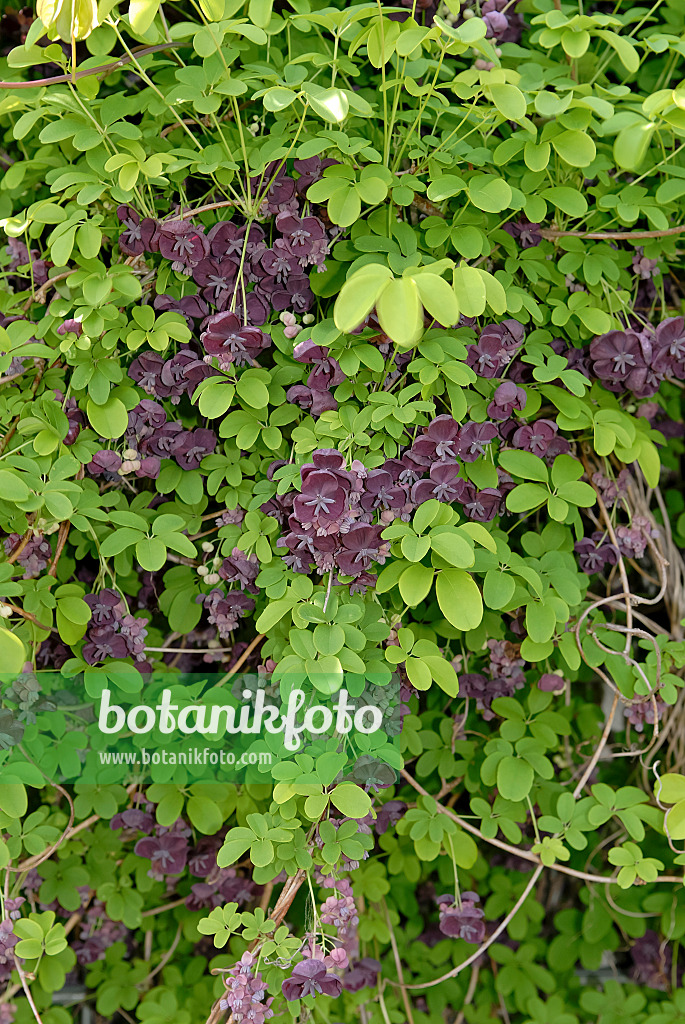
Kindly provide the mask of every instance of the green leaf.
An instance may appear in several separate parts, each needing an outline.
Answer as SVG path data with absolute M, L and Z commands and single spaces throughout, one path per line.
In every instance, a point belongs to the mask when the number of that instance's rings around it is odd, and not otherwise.
M 25 786 L 21 784 L 7 784 L 3 783 L 0 787 L 0 810 L 11 818 L 17 819 L 21 818 L 26 814 L 28 805 L 28 799 Z M 4 659 L 2 662 L 3 671 L 6 671 Z
M 436 594 L 439 606 L 444 616 L 452 625 L 461 630 L 468 630 L 475 629 L 481 622 L 483 615 L 483 607 L 480 591 L 469 573 L 459 569 L 444 569 L 437 575 Z
M 673 773 L 669 773 L 661 776 L 655 781 L 654 788 L 655 795 L 660 802 L 666 804 L 673 804 L 685 799 L 685 776 Z
M 430 567 L 417 563 L 405 569 L 399 579 L 399 591 L 405 604 L 414 607 L 422 603 L 430 591 L 432 586 L 434 570 Z
M 478 175 L 470 180 L 467 187 L 468 197 L 477 208 L 486 212 L 498 213 L 508 208 L 512 199 L 512 190 L 508 183 L 502 178 L 487 174 L 485 175 Z
M 486 607 L 498 610 L 506 607 L 513 597 L 516 586 L 516 582 L 512 576 L 499 570 L 491 569 L 486 572 L 483 589 L 483 597 Z
M 489 86 L 489 91 L 493 101 L 499 112 L 508 120 L 518 121 L 526 117 L 527 104 L 523 94 L 515 85 L 501 84 L 493 84 Z
M 27 655 L 26 648 L 22 640 L 8 629 L 0 625 L 0 664 L 2 672 L 11 673 L 20 673 L 27 659 Z M 2 805 L 2 799 L 0 795 L 0 808 Z
M 446 280 L 434 274 L 429 273 L 413 274 L 412 279 L 418 289 L 420 300 L 428 314 L 442 326 L 448 327 L 457 323 L 460 313 L 459 305 L 455 293 Z
M 596 146 L 590 136 L 580 131 L 567 130 L 551 139 L 552 145 L 560 157 L 573 167 L 587 168 L 593 162 L 596 156 Z
M 497 770 L 497 787 L 501 796 L 505 799 L 517 802 L 524 799 L 530 793 L 534 780 L 534 771 L 527 761 L 514 757 L 504 757 L 499 763 Z
M 20 477 L 18 473 L 3 469 L 0 469 L 0 500 L 16 502 L 22 502 L 28 499 L 30 492 L 28 487 Z
M 500 452 L 499 463 L 505 471 L 526 480 L 538 481 L 548 483 L 548 471 L 545 462 L 540 458 L 532 453 L 514 450 Z
M 625 127 L 618 133 L 614 142 L 613 151 L 614 160 L 619 168 L 630 171 L 639 171 L 644 161 L 657 125 L 653 122 L 641 121 Z
M 459 307 L 463 316 L 474 317 L 482 315 L 486 307 L 487 295 L 486 283 L 478 268 L 463 265 L 455 268 L 453 275 L 453 284 Z
M 165 544 L 160 538 L 154 537 L 144 537 L 136 543 L 136 556 L 138 561 L 143 569 L 154 572 L 162 568 L 167 559 L 167 549 Z
M 629 72 L 634 73 L 639 69 L 640 64 L 640 60 L 638 52 L 634 46 L 625 38 L 612 31 L 600 29 L 594 29 L 593 33 L 611 46 L 616 51 L 622 64 Z
M 344 284 L 336 301 L 334 309 L 334 324 L 342 333 L 348 333 L 358 327 L 373 309 L 378 299 L 393 277 L 392 272 L 386 267 L 379 264 L 370 264 L 350 276 Z
M 128 413 L 123 401 L 111 394 L 104 404 L 96 404 L 92 399 L 88 399 L 86 408 L 89 421 L 96 433 L 107 440 L 122 437 L 128 425 Z
M 450 527 L 439 527 L 432 530 L 430 534 L 430 545 L 437 554 L 451 565 L 463 569 L 473 567 L 475 560 L 474 546 L 454 529 Z
M 563 212 L 572 217 L 578 218 L 584 216 L 587 212 L 588 208 L 587 201 L 582 193 L 578 190 L 565 186 L 553 186 L 543 190 L 540 194 L 543 199 L 547 200 Z
M 350 783 L 342 783 L 334 788 L 330 795 L 331 802 L 345 817 L 360 819 L 365 817 L 371 810 L 371 800 L 367 793 L 357 785 Z
M 412 278 L 404 277 L 390 280 L 382 291 L 376 303 L 376 309 L 379 322 L 384 333 L 401 348 L 407 348 L 416 344 L 423 333 L 423 317 L 421 303 L 417 286 Z
M 549 496 L 549 490 L 539 484 L 532 484 L 525 483 L 517 486 L 507 495 L 506 504 L 510 512 L 517 513 L 526 512 L 538 507 L 546 502 Z

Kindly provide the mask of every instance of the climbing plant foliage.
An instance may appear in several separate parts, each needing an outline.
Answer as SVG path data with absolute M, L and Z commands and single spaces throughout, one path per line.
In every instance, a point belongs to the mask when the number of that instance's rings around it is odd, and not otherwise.
M 0 1024 L 67 1024 L 88 1019 L 164 1024 L 358 1021 L 362 1024 L 673 1024 L 683 1020 L 685 823 L 685 501 L 681 486 L 685 373 L 685 7 L 681 1 L 527 0 L 332 0 L 40 0 L 36 8 L 4 9 L 0 29 L 0 760 Z M 203 714 L 278 713 L 299 700 L 290 732 L 202 731 Z M 383 726 L 366 728 L 363 707 L 377 710 Z

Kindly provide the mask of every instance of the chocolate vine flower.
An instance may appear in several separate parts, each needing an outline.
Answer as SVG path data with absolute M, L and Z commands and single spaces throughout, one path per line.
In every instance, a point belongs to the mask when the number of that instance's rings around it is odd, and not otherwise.
M 463 461 L 471 463 L 486 453 L 488 447 L 498 436 L 498 430 L 495 424 L 487 422 L 480 423 L 468 422 L 461 427 L 459 435 L 458 454 Z
M 160 226 L 159 233 L 159 251 L 167 259 L 172 260 L 172 268 L 179 271 L 189 271 L 209 254 L 209 244 L 202 228 L 191 224 L 186 220 L 164 221 Z
M 344 974 L 342 978 L 342 987 L 347 991 L 353 993 L 357 992 L 366 987 L 372 987 L 376 986 L 381 968 L 380 962 L 372 958 L 366 957 L 354 962 Z
M 193 280 L 203 288 L 202 296 L 206 301 L 218 307 L 232 295 L 237 277 L 238 265 L 230 259 L 219 261 L 211 257 L 205 257 L 193 267 Z
M 216 356 L 221 370 L 228 371 L 234 363 L 238 366 L 248 364 L 253 365 L 258 355 L 271 344 L 271 338 L 257 327 L 245 326 L 234 312 L 221 312 L 208 317 L 203 324 L 200 339 L 208 356 Z
M 293 385 L 286 393 L 286 400 L 290 403 L 298 405 L 302 410 L 310 412 L 313 417 L 317 417 L 326 411 L 334 411 L 338 409 L 338 403 L 332 394 L 326 389 L 314 389 L 305 385 Z
M 524 424 L 517 429 L 512 438 L 512 444 L 516 448 L 530 452 L 541 457 L 546 455 L 556 438 L 558 426 L 552 421 L 542 419 L 530 424 Z
M 343 534 L 342 539 L 343 550 L 337 555 L 337 562 L 344 575 L 355 576 L 363 571 L 368 570 L 373 562 L 383 563 L 389 552 L 389 544 L 382 540 L 380 527 L 371 526 L 363 524 L 354 524 L 347 533 Z
M 422 464 L 428 466 L 436 459 L 443 461 L 455 462 L 459 450 L 460 428 L 456 421 L 449 414 L 442 414 L 435 418 L 424 430 L 424 434 L 414 441 L 411 450 L 411 456 Z
M 341 980 L 335 975 L 329 974 L 323 960 L 313 959 L 305 959 L 295 966 L 291 976 L 282 982 L 282 992 L 287 1001 L 292 1001 L 309 996 L 323 994 L 334 998 L 341 994 L 342 988 Z
M 167 875 L 179 875 L 186 866 L 188 847 L 187 839 L 183 836 L 168 831 L 161 835 L 145 837 L 139 840 L 134 849 L 135 855 L 151 860 L 151 867 L 147 875 L 162 882 Z
M 439 926 L 441 932 L 450 937 L 460 938 L 469 943 L 480 944 L 485 936 L 484 911 L 475 905 L 480 901 L 478 894 L 471 892 L 463 892 L 459 903 L 455 903 L 454 899 L 450 894 L 438 898 L 440 919 Z
M 525 408 L 527 397 L 525 390 L 511 381 L 505 381 L 496 388 L 486 414 L 494 420 L 502 421 L 507 420 L 515 410 L 520 412 Z
M 119 249 L 128 256 L 137 256 L 146 251 L 151 252 L 159 251 L 159 223 L 155 220 L 148 218 L 141 219 L 137 211 L 129 205 L 123 204 L 117 208 L 117 216 L 124 225 L 125 230 L 119 235 Z
M 450 503 L 460 500 L 466 482 L 459 477 L 459 465 L 455 463 L 436 463 L 430 468 L 429 480 L 420 480 L 412 486 L 411 499 L 415 506 L 434 498 L 445 503 Z

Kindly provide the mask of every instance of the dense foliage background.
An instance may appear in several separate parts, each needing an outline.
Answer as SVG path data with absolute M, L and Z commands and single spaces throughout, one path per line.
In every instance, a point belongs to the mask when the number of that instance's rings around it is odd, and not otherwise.
M 40 0 L 38 10 L 6 8 L 0 24 L 0 223 L 7 237 L 0 258 L 0 519 L 5 555 L 0 567 L 0 983 L 0 1024 L 107 1020 L 160 1024 L 359 1021 L 363 1024 L 587 1024 L 671 1024 L 684 1020 L 685 702 L 685 503 L 680 482 L 684 409 L 685 7 L 681 1 L 404 0 L 398 5 L 315 0 Z M 121 704 L 154 703 L 164 686 L 185 707 L 210 691 L 216 704 L 263 691 L 271 701 L 303 686 L 312 702 L 333 701 L 343 685 L 355 699 L 385 708 L 385 733 L 350 743 L 321 738 L 296 755 L 277 739 L 250 741 L 250 751 L 277 755 L 272 771 L 255 765 L 233 781 L 208 782 L 168 767 L 121 779 L 99 765 L 93 704 L 107 687 Z

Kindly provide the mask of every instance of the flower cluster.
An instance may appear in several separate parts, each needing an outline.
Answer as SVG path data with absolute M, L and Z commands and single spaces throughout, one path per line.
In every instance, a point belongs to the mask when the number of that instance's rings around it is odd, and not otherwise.
M 122 659 L 130 656 L 140 665 L 146 661 L 145 646 L 147 618 L 135 616 L 127 612 L 126 605 L 120 594 L 113 589 L 105 588 L 97 593 L 86 595 L 85 600 L 91 610 L 91 617 L 86 634 L 82 655 L 89 664 L 94 665 L 102 662 L 109 658 Z
M 460 695 L 475 700 L 477 710 L 482 712 L 484 720 L 490 720 L 495 716 L 491 708 L 492 701 L 499 697 L 510 697 L 525 685 L 525 676 L 523 670 L 524 660 L 519 657 L 519 646 L 508 641 L 491 639 L 486 643 L 490 653 L 489 671 L 488 675 L 481 673 L 465 673 L 459 675 L 459 687 Z M 459 671 L 460 661 L 457 657 L 453 662 L 455 670 Z
M 193 279 L 198 293 L 178 299 L 162 294 L 155 299 L 155 309 L 182 312 L 192 328 L 196 319 L 203 319 L 202 332 L 208 336 L 204 343 L 208 354 L 216 354 L 210 346 L 221 347 L 224 363 L 230 346 L 221 342 L 223 335 L 238 335 L 240 328 L 262 326 L 273 310 L 303 314 L 309 310 L 313 301 L 308 275 L 311 266 L 323 271 L 329 250 L 329 242 L 324 223 L 316 216 L 302 215 L 300 207 L 306 189 L 329 162 L 295 161 L 295 169 L 302 168 L 299 181 L 289 176 L 275 164 L 271 164 L 260 178 L 252 179 L 253 193 L 262 195 L 261 215 L 274 218 L 274 226 L 279 235 L 269 248 L 263 226 L 254 223 L 242 226 L 232 221 L 220 221 L 208 231 L 185 218 L 162 221 L 141 217 L 133 207 L 122 204 L 117 211 L 124 228 L 119 239 L 120 250 L 131 257 L 156 252 L 171 262 L 171 268 Z M 254 348 L 257 335 L 244 338 L 247 358 Z M 239 338 L 233 342 L 242 351 Z M 229 320 L 221 319 L 221 314 L 229 314 Z
M 631 391 L 638 399 L 654 396 L 666 379 L 685 380 L 685 321 L 682 316 L 666 318 L 655 329 L 647 328 L 640 330 L 613 330 L 591 341 L 589 352 L 593 373 L 608 390 L 617 393 Z
M 310 957 L 302 960 L 294 967 L 291 976 L 283 981 L 281 986 L 284 997 L 289 1001 L 322 994 L 335 998 L 341 994 L 342 988 L 341 979 L 330 971 L 324 958 Z
M 27 579 L 37 578 L 48 567 L 52 554 L 52 549 L 50 544 L 42 533 L 32 534 L 24 544 L 21 535 L 12 532 L 3 541 L 4 550 L 7 556 L 18 550 L 16 561 L 25 571 L 23 576 Z
M 294 348 L 293 354 L 296 361 L 314 365 L 305 384 L 294 385 L 288 391 L 286 397 L 289 402 L 296 404 L 302 409 L 310 412 L 316 418 L 326 411 L 337 410 L 338 404 L 330 390 L 345 380 L 345 376 L 337 360 L 329 356 L 328 349 L 313 344 L 310 339 L 297 344 Z
M 230 976 L 227 981 L 225 993 L 220 1002 L 220 1009 L 229 1010 L 234 1024 L 241 1024 L 244 1020 L 251 1024 L 262 1024 L 273 1016 L 274 1011 L 270 1008 L 274 997 L 266 997 L 268 987 L 260 972 L 255 973 L 253 968 L 257 959 L 247 950 L 236 965 L 228 972 Z
M 108 449 L 103 449 L 95 453 L 87 468 L 92 475 L 112 480 L 131 474 L 139 478 L 156 479 L 159 475 L 162 457 L 172 459 L 185 471 L 198 469 L 203 458 L 215 451 L 217 440 L 216 434 L 211 429 L 200 427 L 190 430 L 185 429 L 181 422 L 167 420 L 167 413 L 160 404 L 149 399 L 144 399 L 128 413 L 128 424 L 123 443 L 125 447 L 121 453 Z

